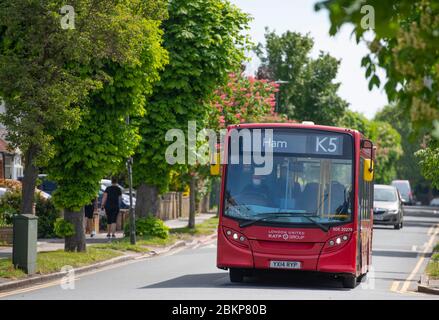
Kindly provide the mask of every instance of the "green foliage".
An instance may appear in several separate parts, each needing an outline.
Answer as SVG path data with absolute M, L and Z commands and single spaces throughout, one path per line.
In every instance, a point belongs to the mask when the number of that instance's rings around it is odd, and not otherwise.
M 62 218 L 57 218 L 54 224 L 54 231 L 57 236 L 61 238 L 73 236 L 75 233 L 75 229 L 73 224 L 67 221 Z
M 404 112 L 403 108 L 396 105 L 390 105 L 385 107 L 376 114 L 375 119 L 379 121 L 384 121 L 390 123 L 398 132 L 401 136 L 401 144 L 403 151 L 403 155 L 396 164 L 397 178 L 410 180 L 412 186 L 417 194 L 417 198 L 421 200 L 422 196 L 419 192 L 426 187 L 429 188 L 430 184 L 422 175 L 418 161 L 420 160 L 415 156 L 415 152 L 422 148 L 424 143 L 423 135 L 427 132 L 426 128 L 415 133 L 410 119 L 410 115 Z
M 349 110 L 346 110 L 345 114 L 343 116 L 340 120 L 339 125 L 342 126 L 360 131 L 365 137 L 369 137 L 371 133 L 370 132 L 370 120 L 367 119 L 363 114 Z
M 51 238 L 55 236 L 54 229 L 54 222 L 59 216 L 59 212 L 55 207 L 51 199 L 46 199 L 35 193 L 36 214 L 38 217 L 38 238 Z M 13 216 L 20 213 L 20 209 L 22 200 L 21 193 L 21 188 L 14 188 L 5 193 L 5 195 L 0 198 L 0 225 L 9 226 L 13 224 Z
M 225 0 L 175 0 L 170 2 L 168 7 L 169 19 L 163 22 L 164 38 L 164 46 L 169 53 L 169 63 L 161 76 L 161 81 L 155 85 L 148 110 L 145 116 L 139 120 L 142 140 L 136 152 L 133 171 L 135 184 L 145 183 L 157 187 L 162 193 L 168 188 L 171 170 L 185 171 L 185 168 L 172 167 L 165 161 L 165 151 L 169 144 L 164 138 L 166 132 L 170 129 L 181 129 L 187 132 L 188 121 L 196 119 L 198 128 L 204 127 L 209 111 L 206 102 L 217 88 L 226 82 L 228 74 L 238 70 L 245 58 L 247 37 L 242 31 L 247 29 L 249 16 L 243 13 L 236 7 Z
M 370 53 L 362 59 L 361 64 L 366 70 L 366 77 L 370 82 L 369 87 L 379 86 L 382 81 L 388 97 L 390 101 L 398 101 L 398 105 L 410 114 L 415 129 L 426 127 L 431 130 L 435 119 L 439 119 L 439 23 L 439 2 L 435 0 L 368 0 L 367 3 L 354 0 L 327 0 L 318 2 L 316 9 L 326 8 L 329 12 L 331 24 L 330 34 L 336 34 L 345 23 L 352 23 L 354 27 L 354 32 L 358 41 L 364 40 L 369 47 Z M 374 37 L 372 41 L 363 39 L 366 30 L 361 23 L 364 17 L 360 10 L 364 4 L 373 6 L 375 18 Z M 384 69 L 386 73 L 386 79 L 380 79 L 377 74 L 378 66 Z
M 266 28 L 266 45 L 259 44 L 255 51 L 261 60 L 261 66 L 258 72 L 258 77 L 268 78 L 274 81 L 279 80 L 288 82 L 280 86 L 280 93 L 278 103 L 281 107 L 279 112 L 287 114 L 290 119 L 314 121 L 319 124 L 330 125 L 336 124 L 343 114 L 348 104 L 336 94 L 340 84 L 334 82 L 338 71 L 339 61 L 328 54 L 321 52 L 317 59 L 313 59 L 309 56 L 315 42 L 307 35 L 288 31 L 280 36 Z
M 121 63 L 103 59 L 97 66 L 88 66 L 88 72 L 98 73 L 102 69 L 106 71 L 106 81 L 103 87 L 91 92 L 86 102 L 81 103 L 82 121 L 76 129 L 60 131 L 54 138 L 55 156 L 49 163 L 49 172 L 51 179 L 57 182 L 58 187 L 53 196 L 57 206 L 72 209 L 77 211 L 96 197 L 99 187 L 99 181 L 106 175 L 117 172 L 123 165 L 127 158 L 132 155 L 140 140 L 137 123 L 133 122 L 127 125 L 126 117 L 143 117 L 147 108 L 147 99 L 152 93 L 152 85 L 159 80 L 159 72 L 167 62 L 167 53 L 161 45 L 163 33 L 160 28 L 161 22 L 153 19 L 154 15 L 145 15 L 138 9 L 130 11 L 130 19 L 138 19 L 133 28 L 140 28 L 141 51 L 136 55 L 135 61 Z M 144 5 L 152 1 L 145 1 Z
M 28 1 L 0 1 L 0 93 L 7 106 L 6 113 L 0 117 L 1 121 L 8 129 L 8 139 L 13 147 L 18 147 L 25 152 L 32 146 L 35 153 L 39 156 L 39 164 L 45 163 L 54 152 L 51 144 L 54 134 L 59 130 L 76 128 L 82 115 L 77 103 L 85 98 L 90 90 L 101 87 L 106 76 L 105 69 L 100 68 L 98 72 L 89 72 L 89 67 L 98 66 L 100 61 L 107 60 L 123 63 L 134 63 L 138 61 L 137 55 L 141 48 L 146 23 L 130 13 L 133 7 L 138 6 L 144 1 L 136 0 L 131 2 L 114 0 L 102 2 L 87 0 L 74 0 L 69 2 L 75 9 L 75 29 L 63 30 L 60 25 L 61 16 L 59 11 L 66 1 L 58 0 L 43 1 L 32 0 Z M 16 80 L 18 74 L 21 81 Z
M 136 219 L 136 235 L 143 236 L 147 236 L 158 237 L 163 239 L 167 239 L 169 235 L 169 229 L 162 220 L 155 217 L 147 217 L 145 218 L 140 218 Z M 126 236 L 130 236 L 130 225 L 126 224 L 124 227 L 124 232 Z
M 38 217 L 38 238 L 52 238 L 57 236 L 54 230 L 54 226 L 55 220 L 59 218 L 60 214 L 59 210 L 55 206 L 51 199 L 45 199 L 41 197 L 36 197 L 36 214 Z
M 426 179 L 431 180 L 433 186 L 437 189 L 439 189 L 439 142 L 436 140 L 431 140 L 428 145 L 428 146 L 416 152 L 415 155 L 419 161 L 419 165 L 421 169 L 422 174 Z
M 13 220 L 13 216 L 20 213 L 21 199 L 21 190 L 15 189 L 6 192 L 0 199 L 0 224 L 4 226 L 12 226 Z
M 140 65 L 142 53 L 153 55 L 159 45 L 155 41 L 159 36 L 159 20 L 166 16 L 165 1 L 149 0 L 111 0 L 107 1 L 73 0 L 68 3 L 75 8 L 75 29 L 62 29 L 60 8 L 66 4 L 64 0 L 53 0 L 43 1 L 37 0 L 21 1 L 12 1 L 0 1 L 0 95 L 5 102 L 6 112 L 0 116 L 0 122 L 4 124 L 8 130 L 7 138 L 12 147 L 18 147 L 27 159 L 26 165 L 33 170 L 25 170 L 24 183 L 34 186 L 35 174 L 29 176 L 29 172 L 36 172 L 35 166 L 45 165 L 61 148 L 53 141 L 71 130 L 78 130 L 82 116 L 92 114 L 82 107 L 91 91 L 100 90 L 109 83 L 115 81 L 108 66 L 112 64 L 134 67 Z M 56 203 L 66 207 L 76 208 L 92 198 L 91 193 L 98 190 L 87 185 L 83 194 L 77 190 L 62 191 Z M 65 181 L 61 181 L 62 187 L 67 184 L 78 186 L 83 182 L 69 178 Z M 75 162 L 81 153 L 67 152 L 64 154 Z M 32 206 L 32 199 L 26 192 L 24 210 Z M 146 83 L 152 80 L 148 71 L 143 74 Z M 70 163 L 64 163 L 68 169 L 73 169 Z M 54 176 L 59 176 L 55 169 Z M 150 15 L 149 19 L 144 17 Z
M 359 113 L 348 110 L 338 124 L 338 125 L 352 129 L 355 129 L 363 133 L 364 136 L 372 140 L 377 148 L 376 153 L 376 162 L 375 181 L 378 183 L 388 184 L 397 177 L 397 168 L 399 160 L 403 153 L 401 145 L 401 136 L 389 123 L 381 121 L 371 121 Z
M 400 158 L 403 153 L 401 145 L 401 137 L 399 134 L 389 123 L 377 121 L 372 121 L 370 124 L 370 138 L 375 144 L 377 148 L 376 153 L 376 166 L 375 179 L 377 183 L 389 184 L 393 180 L 397 178 L 396 168 Z

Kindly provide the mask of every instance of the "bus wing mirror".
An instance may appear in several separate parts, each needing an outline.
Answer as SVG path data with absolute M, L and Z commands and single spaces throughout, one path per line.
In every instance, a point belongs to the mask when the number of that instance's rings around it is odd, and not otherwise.
M 370 182 L 373 180 L 374 174 L 374 161 L 371 159 L 365 159 L 364 164 L 364 171 L 363 175 L 364 181 L 369 182 Z
M 219 176 L 220 174 L 220 158 L 219 154 L 217 154 L 216 159 L 216 163 L 211 163 L 210 168 L 210 174 L 213 176 Z

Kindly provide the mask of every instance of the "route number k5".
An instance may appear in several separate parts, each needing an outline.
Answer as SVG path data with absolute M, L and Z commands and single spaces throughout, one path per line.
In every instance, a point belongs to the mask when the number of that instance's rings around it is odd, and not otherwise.
M 330 137 L 316 137 L 316 150 L 314 150 L 318 153 L 336 153 L 337 151 L 337 146 L 338 138 L 336 137 L 328 138 Z

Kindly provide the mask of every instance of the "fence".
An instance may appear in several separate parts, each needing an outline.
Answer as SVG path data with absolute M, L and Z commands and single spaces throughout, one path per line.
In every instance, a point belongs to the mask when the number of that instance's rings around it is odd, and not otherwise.
M 189 215 L 189 196 L 183 196 L 183 193 L 179 192 L 170 192 L 161 196 L 159 202 L 159 208 L 158 217 L 163 220 L 169 220 L 188 217 Z M 121 209 L 116 224 L 116 230 L 123 230 L 124 225 L 129 222 L 129 209 Z
M 13 240 L 13 228 L 11 227 L 0 227 L 0 243 L 12 244 Z

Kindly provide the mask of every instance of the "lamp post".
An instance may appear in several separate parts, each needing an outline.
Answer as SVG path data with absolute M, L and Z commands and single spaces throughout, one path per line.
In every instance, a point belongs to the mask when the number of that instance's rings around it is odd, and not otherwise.
M 132 170 L 133 158 L 130 156 L 126 162 L 127 168 L 129 187 L 129 206 L 130 228 L 130 242 L 132 245 L 136 244 L 136 236 L 135 217 L 135 213 L 133 209 L 133 198 L 132 191 L 133 193 L 132 182 Z M 129 127 L 130 121 L 130 119 L 128 115 L 126 119 L 126 123 Z
M 276 110 L 275 110 L 277 114 L 279 111 L 279 104 L 280 106 L 279 102 L 280 92 L 281 91 L 279 90 L 276 93 Z M 274 82 L 279 85 L 279 88 L 280 89 L 280 85 L 284 84 L 288 84 L 289 82 L 290 81 L 278 80 Z

